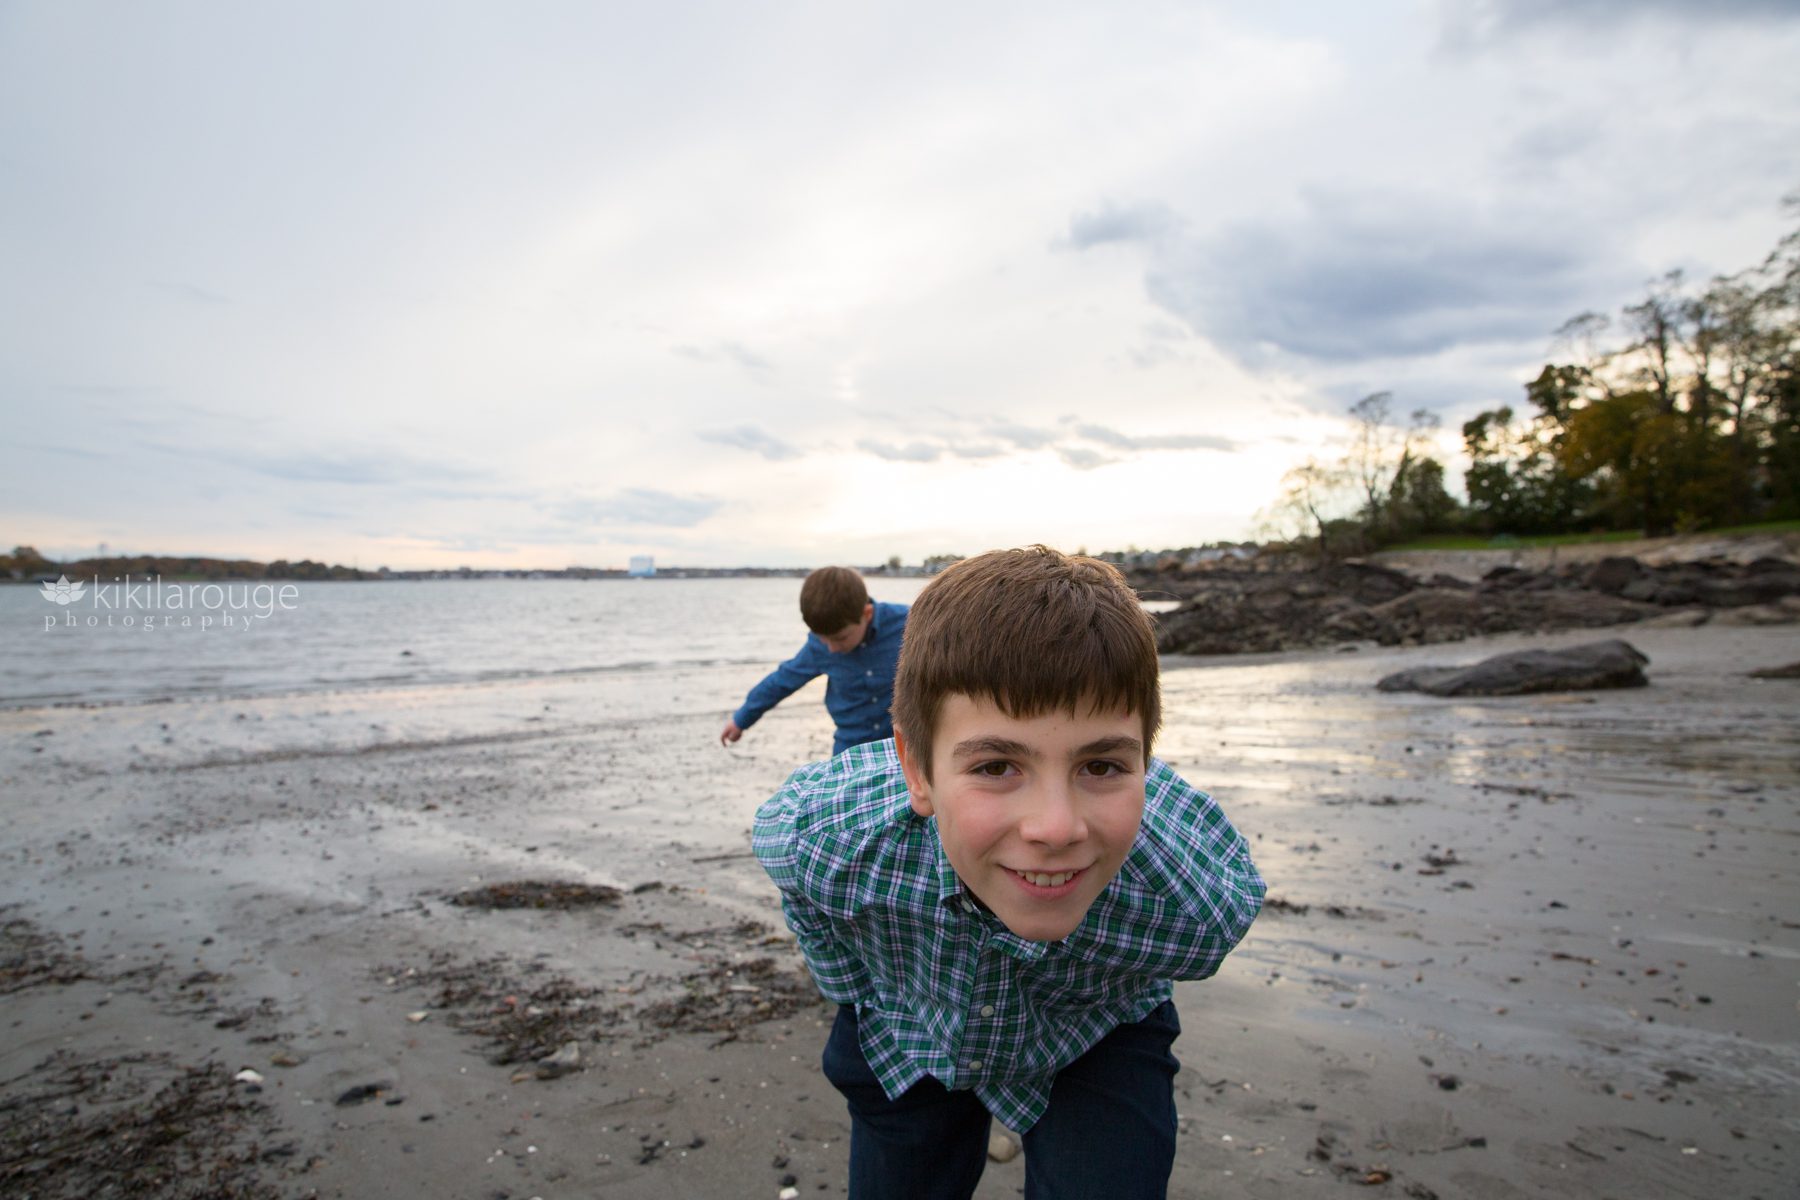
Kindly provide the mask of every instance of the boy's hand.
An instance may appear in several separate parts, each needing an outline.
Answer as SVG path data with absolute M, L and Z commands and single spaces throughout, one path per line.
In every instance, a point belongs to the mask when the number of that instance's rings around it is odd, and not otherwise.
M 721 745 L 728 745 L 736 742 L 742 737 L 743 731 L 736 725 L 734 720 L 728 720 L 720 736 Z

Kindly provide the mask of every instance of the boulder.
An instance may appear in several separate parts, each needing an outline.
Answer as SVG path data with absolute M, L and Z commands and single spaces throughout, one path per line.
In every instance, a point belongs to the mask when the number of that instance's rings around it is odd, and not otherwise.
M 1477 696 L 1503 696 L 1545 692 L 1645 686 L 1647 681 L 1642 669 L 1649 659 L 1625 641 L 1609 640 L 1553 650 L 1526 650 L 1495 656 L 1466 667 L 1426 667 L 1390 674 L 1376 684 L 1380 691 L 1419 691 L 1442 697 Z
M 1580 590 L 1559 590 L 1526 596 L 1518 595 L 1502 598 L 1506 614 L 1505 619 L 1492 621 L 1493 628 L 1548 630 L 1566 628 L 1600 627 L 1634 622 L 1649 616 L 1660 615 L 1660 607 L 1600 593 Z
M 1772 603 L 1729 608 L 1717 612 L 1712 620 L 1714 624 L 1730 626 L 1754 626 L 1790 624 L 1800 618 L 1800 612 L 1793 606 L 1783 603 Z
M 1643 577 L 1644 569 L 1635 557 L 1611 556 L 1600 560 L 1585 571 L 1582 582 L 1587 588 L 1613 595 L 1619 595 L 1626 586 Z
M 1418 590 L 1367 610 L 1382 632 L 1374 639 L 1387 644 L 1451 641 L 1494 631 L 1488 617 L 1491 607 L 1474 591 L 1431 588 Z
M 1699 588 L 1690 582 L 1669 580 L 1655 577 L 1644 577 L 1632 581 L 1621 588 L 1618 594 L 1623 599 L 1666 607 L 1674 607 L 1705 603 Z

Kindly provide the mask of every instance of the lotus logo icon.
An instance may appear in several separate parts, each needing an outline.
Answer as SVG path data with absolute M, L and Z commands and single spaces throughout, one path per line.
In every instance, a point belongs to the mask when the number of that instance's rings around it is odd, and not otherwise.
M 55 583 L 43 583 L 41 593 L 44 598 L 61 606 L 66 606 L 80 599 L 84 593 L 84 584 L 79 581 L 72 583 L 64 575 Z

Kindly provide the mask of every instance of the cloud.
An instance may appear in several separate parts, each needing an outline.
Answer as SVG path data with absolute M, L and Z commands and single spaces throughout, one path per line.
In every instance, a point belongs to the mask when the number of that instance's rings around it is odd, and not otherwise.
M 1514 340 L 1543 334 L 1586 299 L 1584 261 L 1574 253 L 1568 228 L 1524 212 L 1509 212 L 1504 220 L 1402 194 L 1317 192 L 1304 193 L 1299 210 L 1225 226 L 1205 235 L 1141 237 L 1147 260 L 1144 284 L 1151 301 L 1242 361 L 1257 363 L 1286 356 L 1329 362 L 1433 354 L 1462 343 Z
M 727 363 L 740 367 L 759 383 L 767 383 L 775 371 L 774 364 L 738 342 L 727 340 L 720 340 L 708 346 L 685 344 L 674 347 L 671 351 L 678 356 L 699 363 Z
M 1071 217 L 1066 235 L 1052 244 L 1057 248 L 1080 251 L 1099 245 L 1151 241 L 1178 231 L 1181 226 L 1180 220 L 1172 210 L 1163 204 L 1151 203 L 1127 206 L 1107 204 L 1092 212 L 1078 213 Z
M 209 306 L 226 305 L 233 303 L 229 297 L 186 281 L 150 280 L 150 286 L 190 302 Z
M 428 533 L 413 533 L 404 535 L 407 539 L 438 550 L 460 554 L 471 553 L 483 553 L 507 555 L 518 553 L 507 536 L 491 536 L 463 533 L 443 535 Z M 378 539 L 388 539 L 396 536 L 388 531 L 369 531 L 365 536 Z
M 1183 450 L 1200 449 L 1230 452 L 1237 450 L 1241 445 L 1234 440 L 1214 435 L 1156 435 L 1132 436 L 1100 425 L 1082 424 L 1075 427 L 1076 434 L 1089 440 L 1123 450 L 1139 451 L 1152 450 Z
M 1058 447 L 1057 453 L 1063 462 L 1077 470 L 1090 470 L 1117 462 L 1116 458 L 1109 457 L 1087 447 L 1065 447 Z
M 151 385 L 134 385 L 79 383 L 65 383 L 50 384 L 51 390 L 72 395 L 103 399 L 129 399 L 150 396 L 160 392 L 161 388 Z
M 440 460 L 425 459 L 391 452 L 367 453 L 299 452 L 283 455 L 264 455 L 237 449 L 192 448 L 145 440 L 138 445 L 176 457 L 237 466 L 265 476 L 289 482 L 359 485 L 421 484 L 451 482 L 470 482 L 492 478 L 488 472 Z
M 1008 441 L 1023 449 L 1032 450 L 1041 449 L 1054 444 L 1058 439 L 1058 433 L 1015 424 L 1004 423 L 987 427 L 985 431 L 988 435 Z
M 896 444 L 865 438 L 855 443 L 860 450 L 891 462 L 932 463 L 945 456 L 968 459 L 989 459 L 1021 451 L 1053 450 L 1065 464 L 1084 471 L 1122 460 L 1088 446 L 1070 445 L 1070 438 L 1084 439 L 1127 454 L 1164 450 L 1236 450 L 1239 443 L 1216 435 L 1182 434 L 1128 435 L 1101 425 L 1075 423 L 1075 417 L 1061 418 L 1067 429 L 1051 430 L 1005 423 L 987 427 L 986 433 L 1011 443 L 1012 448 L 991 442 L 964 442 L 952 436 L 933 435 L 928 439 Z
M 990 443 L 966 443 L 958 441 L 948 441 L 944 447 L 945 452 L 957 457 L 968 459 L 982 459 L 1000 457 L 1006 453 L 1003 447 Z
M 607 498 L 569 500 L 554 507 L 556 514 L 567 522 L 590 525 L 632 525 L 689 528 L 705 520 L 722 506 L 718 499 L 700 496 L 680 496 L 652 489 L 624 488 Z
M 90 450 L 50 444 L 20 444 L 17 449 L 43 453 L 57 454 L 91 460 L 102 460 L 109 457 L 105 454 Z
M 701 440 L 735 447 L 756 453 L 770 461 L 785 461 L 800 457 L 802 452 L 798 449 L 753 426 L 743 425 L 732 429 L 702 432 L 697 435 Z
M 1762 20 L 1800 17 L 1792 0 L 1439 0 L 1438 13 L 1442 37 L 1447 46 L 1460 49 L 1545 27 L 1615 30 L 1624 25 L 1644 19 L 1703 23 L 1711 27 L 1731 20 Z
M 857 449 L 888 462 L 935 462 L 948 456 L 957 459 L 996 459 L 1009 453 L 1051 450 L 1069 466 L 1084 472 L 1122 460 L 1120 455 L 1108 455 L 1090 446 L 1071 444 L 1071 439 L 1082 439 L 1128 455 L 1166 450 L 1237 450 L 1238 442 L 1211 434 L 1124 434 L 1104 425 L 1076 425 L 1074 417 L 1064 417 L 1065 429 L 1043 430 L 1026 425 L 988 425 L 988 434 L 1012 443 L 1013 451 L 994 443 L 970 443 L 936 433 L 924 441 L 897 444 L 866 437 L 857 442 Z
M 251 458 L 239 460 L 243 465 L 254 471 L 279 479 L 296 482 L 354 484 L 360 485 L 398 483 L 413 476 L 406 464 L 380 456 L 318 454 Z
M 943 452 L 943 447 L 920 442 L 913 442 L 903 446 L 898 446 L 872 439 L 858 439 L 856 444 L 859 449 L 887 461 L 923 463 L 935 462 Z

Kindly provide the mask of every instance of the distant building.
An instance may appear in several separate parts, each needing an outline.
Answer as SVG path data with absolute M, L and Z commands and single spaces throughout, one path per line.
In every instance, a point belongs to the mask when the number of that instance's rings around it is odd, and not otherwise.
M 645 578 L 652 577 L 656 574 L 653 556 L 643 555 L 641 556 L 632 556 L 629 561 L 629 565 L 627 574 L 631 577 L 638 577 Z

